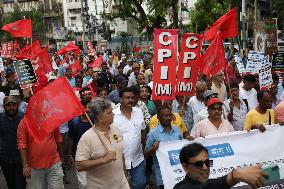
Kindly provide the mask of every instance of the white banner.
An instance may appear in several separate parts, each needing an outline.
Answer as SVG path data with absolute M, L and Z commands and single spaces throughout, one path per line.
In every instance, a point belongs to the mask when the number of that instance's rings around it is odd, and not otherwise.
M 233 168 L 244 167 L 255 165 L 258 163 L 262 163 L 264 168 L 270 166 L 277 164 L 280 169 L 280 175 L 281 181 L 270 185 L 280 189 L 284 188 L 284 144 L 283 146 L 284 126 L 276 126 L 267 126 L 267 130 L 263 133 L 257 130 L 249 132 L 244 131 L 227 134 L 212 136 L 202 139 L 197 139 L 193 141 L 188 141 L 186 140 L 161 143 L 156 154 L 158 159 L 165 188 L 166 189 L 172 189 L 175 184 L 183 180 L 185 173 L 179 161 L 179 154 L 182 147 L 193 142 L 197 142 L 206 146 L 209 152 L 209 158 L 213 160 L 213 165 L 210 169 L 210 178 L 216 178 L 228 174 Z M 244 184 L 239 184 L 239 186 L 246 187 Z

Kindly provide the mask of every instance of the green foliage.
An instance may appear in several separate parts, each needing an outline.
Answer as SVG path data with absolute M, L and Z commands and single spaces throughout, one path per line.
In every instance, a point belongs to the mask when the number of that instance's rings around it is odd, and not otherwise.
M 190 11 L 191 18 L 190 29 L 191 32 L 195 32 L 197 28 L 197 32 L 200 33 L 205 31 L 207 27 L 214 23 L 217 19 L 229 10 L 229 3 L 231 2 L 224 0 L 225 1 L 215 0 L 198 0 L 195 5 Z
M 280 30 L 284 30 L 284 1 L 282 0 L 271 0 L 272 2 L 272 10 L 273 10 L 277 11 L 278 17 L 278 27 Z

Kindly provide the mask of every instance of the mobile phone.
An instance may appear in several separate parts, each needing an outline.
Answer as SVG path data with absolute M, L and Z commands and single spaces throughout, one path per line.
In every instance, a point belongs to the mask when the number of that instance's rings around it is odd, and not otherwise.
M 272 165 L 274 166 L 271 166 L 263 168 L 262 167 L 263 171 L 264 171 L 269 174 L 268 175 L 266 178 L 265 183 L 268 183 L 273 182 L 279 180 L 280 180 L 280 173 L 278 165 Z

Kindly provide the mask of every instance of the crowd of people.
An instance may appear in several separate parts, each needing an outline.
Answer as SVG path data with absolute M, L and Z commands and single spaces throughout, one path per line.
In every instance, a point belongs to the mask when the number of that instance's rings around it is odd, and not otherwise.
M 159 143 L 184 139 L 191 140 L 200 137 L 245 130 L 259 129 L 263 133 L 267 126 L 275 123 L 284 124 L 284 81 L 281 75 L 273 74 L 273 83 L 270 88 L 260 90 L 258 83 L 258 76 L 249 74 L 240 75 L 232 57 L 228 57 L 228 63 L 226 68 L 210 78 L 199 76 L 196 87 L 194 96 L 177 96 L 175 100 L 153 101 L 151 96 L 153 85 L 153 53 L 149 52 L 126 55 L 117 51 L 113 52 L 109 50 L 97 55 L 102 57 L 103 61 L 99 68 L 90 66 L 95 57 L 75 56 L 72 52 L 62 56 L 52 55 L 53 71 L 47 75 L 45 84 L 34 89 L 34 94 L 42 88 L 60 77 L 66 77 L 77 96 L 85 108 L 87 113 L 62 124 L 39 143 L 35 142 L 22 120 L 32 95 L 30 89 L 22 89 L 18 82 L 16 73 L 9 59 L 4 59 L 5 72 L 1 76 L 0 99 L 0 165 L 9 189 L 60 189 L 69 184 L 68 172 L 72 166 L 75 166 L 79 189 L 117 189 L 148 189 L 153 187 L 164 188 L 159 163 L 156 156 L 156 152 L 159 148 Z M 180 189 L 195 185 L 199 188 L 229 188 L 238 182 L 243 181 L 255 187 L 263 186 L 266 174 L 262 171 L 260 166 L 236 169 L 220 179 L 214 180 L 208 180 L 210 166 L 207 149 L 200 144 L 194 143 L 183 148 L 180 155 L 180 160 L 187 175 L 183 181 L 174 187 Z M 84 69 L 75 72 L 69 66 L 79 59 Z

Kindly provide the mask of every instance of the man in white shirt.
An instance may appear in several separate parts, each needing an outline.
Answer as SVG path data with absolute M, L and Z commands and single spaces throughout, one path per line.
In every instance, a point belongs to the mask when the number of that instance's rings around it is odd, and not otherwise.
M 256 80 L 254 76 L 250 74 L 246 75 L 245 75 L 243 79 L 243 85 L 244 86 L 240 87 L 240 91 L 239 93 L 240 99 L 246 99 L 248 103 L 249 110 L 253 109 L 254 108 L 258 105 L 257 96 L 257 92 L 253 87 L 255 86 Z
M 137 77 L 140 72 L 140 65 L 137 63 L 133 63 L 132 68 L 132 72 L 129 77 L 128 83 L 128 87 L 136 86 L 137 84 Z
M 189 102 L 187 103 L 189 107 L 191 107 L 193 113 L 193 117 L 194 117 L 202 110 L 206 108 L 205 104 L 204 103 L 203 93 L 206 91 L 206 84 L 203 82 L 197 82 L 195 94 L 197 95 L 191 97 L 189 100 Z
M 132 88 L 127 87 L 119 91 L 120 102 L 120 106 L 113 110 L 114 116 L 114 124 L 123 136 L 124 142 L 124 147 L 125 165 L 127 170 L 131 177 L 131 181 L 130 185 L 131 185 L 133 189 L 144 189 L 146 181 L 145 173 L 145 169 L 146 165 L 143 153 L 142 143 L 144 147 L 146 139 L 145 131 L 146 127 L 142 111 L 138 108 L 133 107 L 134 103 L 134 93 Z

